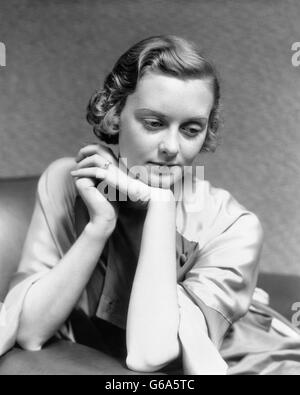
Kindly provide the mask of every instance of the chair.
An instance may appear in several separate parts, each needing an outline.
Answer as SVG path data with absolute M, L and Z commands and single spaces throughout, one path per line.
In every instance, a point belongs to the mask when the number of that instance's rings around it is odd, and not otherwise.
M 55 375 L 64 374 L 69 375 L 114 374 L 131 375 L 136 373 L 129 370 L 119 361 L 105 354 L 81 345 L 63 341 L 50 344 L 41 351 L 34 353 L 28 352 L 15 348 L 0 359 L 0 375 L 9 374 L 44 374 Z M 0 179 L 0 301 L 4 299 L 7 292 L 9 282 L 12 275 L 16 270 L 20 259 L 22 247 L 32 214 L 38 177 L 10 179 Z M 291 307 L 294 302 L 300 301 L 300 277 L 261 273 L 258 284 L 271 295 L 271 306 L 290 320 L 293 313 Z M 156 375 L 165 374 L 156 371 Z

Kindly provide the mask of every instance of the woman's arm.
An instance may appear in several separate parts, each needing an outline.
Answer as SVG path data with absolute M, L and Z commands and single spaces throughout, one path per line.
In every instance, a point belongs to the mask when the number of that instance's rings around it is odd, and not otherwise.
M 178 339 L 179 311 L 177 296 L 176 249 L 176 203 L 172 192 L 168 191 L 170 195 L 169 201 L 150 200 L 144 225 L 139 258 L 131 294 L 127 322 L 127 365 L 131 370 L 146 371 L 152 371 L 157 370 L 178 356 L 180 352 L 180 347 Z
M 88 223 L 79 237 L 67 253 L 55 267 L 31 287 L 25 299 L 21 317 L 17 340 L 18 344 L 23 348 L 29 350 L 39 350 L 45 342 L 51 338 L 67 319 L 83 292 L 93 272 L 107 240 L 109 235 L 105 226 L 101 226 L 90 223 Z

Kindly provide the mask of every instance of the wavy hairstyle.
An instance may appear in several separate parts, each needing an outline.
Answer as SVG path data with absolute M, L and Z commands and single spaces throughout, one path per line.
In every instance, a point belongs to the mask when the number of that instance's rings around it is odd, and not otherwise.
M 197 78 L 210 81 L 214 94 L 214 104 L 209 119 L 207 136 L 203 145 L 201 151 L 215 151 L 218 144 L 219 112 L 220 106 L 220 85 L 216 70 L 213 65 L 200 54 L 194 43 L 173 35 L 167 35 L 165 36 L 155 36 L 144 39 L 133 46 L 118 59 L 112 70 L 105 79 L 103 89 L 95 92 L 89 102 L 87 109 L 87 120 L 93 127 L 94 134 L 102 141 L 108 144 L 118 144 L 118 136 L 119 130 L 114 121 L 116 116 L 119 116 L 126 102 L 127 97 L 135 91 L 138 81 L 142 78 L 145 73 L 150 71 L 159 72 L 182 79 Z

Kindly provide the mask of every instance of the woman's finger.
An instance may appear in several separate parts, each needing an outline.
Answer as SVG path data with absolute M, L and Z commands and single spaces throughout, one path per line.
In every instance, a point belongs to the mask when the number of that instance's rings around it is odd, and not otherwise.
M 92 188 L 90 187 L 95 187 L 96 182 L 93 179 L 89 178 L 82 178 L 76 177 L 75 179 L 75 183 L 77 187 L 77 188 L 81 189 Z
M 97 154 L 94 154 L 83 159 L 79 162 L 78 163 L 76 167 L 76 170 L 83 168 L 94 167 L 107 168 L 111 163 L 112 162 Z
M 76 162 L 78 162 L 80 161 L 86 157 L 98 152 L 98 145 L 94 144 L 90 144 L 90 145 L 85 146 L 79 150 L 79 151 L 76 157 Z
M 85 178 L 87 178 L 106 179 L 107 175 L 107 169 L 103 169 L 98 167 L 92 167 L 88 168 L 84 168 L 76 170 L 71 171 L 71 175 L 74 177 Z
M 125 173 L 116 167 L 112 165 L 107 169 L 100 168 L 98 167 L 82 168 L 71 172 L 72 176 L 81 177 L 90 177 L 103 180 L 109 185 L 114 188 L 119 190 L 123 194 L 126 196 L 128 195 L 131 199 L 138 200 L 145 200 L 149 199 L 150 187 L 138 180 L 131 178 Z
M 112 161 L 112 162 L 116 162 L 116 159 L 114 155 L 110 149 L 97 144 L 91 144 L 80 149 L 76 158 L 76 162 L 78 163 L 79 162 L 87 157 L 97 154 L 104 157 L 105 158 Z

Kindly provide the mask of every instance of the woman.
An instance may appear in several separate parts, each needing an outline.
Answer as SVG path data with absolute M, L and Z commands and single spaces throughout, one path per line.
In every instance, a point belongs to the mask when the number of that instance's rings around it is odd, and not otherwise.
M 97 348 L 124 360 L 129 369 L 146 372 L 175 368 L 187 374 L 220 373 L 247 373 L 256 363 L 245 366 L 243 356 L 249 356 L 253 350 L 236 344 L 261 328 L 261 311 L 253 299 L 257 279 L 259 258 L 262 242 L 262 230 L 258 218 L 238 203 L 227 191 L 212 187 L 210 183 L 195 176 L 191 168 L 200 152 L 215 150 L 217 144 L 220 86 L 214 67 L 199 54 L 193 44 L 174 36 L 158 36 L 139 42 L 122 55 L 105 81 L 103 89 L 92 97 L 89 104 L 87 118 L 99 140 L 99 145 L 90 145 L 80 150 L 77 158 L 63 158 L 51 164 L 40 178 L 35 208 L 25 244 L 19 270 L 15 276 L 5 302 L 6 326 L 0 330 L 0 355 L 16 343 L 28 350 L 38 350 L 53 337 L 65 338 Z M 286 337 L 270 326 L 263 334 L 272 344 L 285 345 Z M 262 335 L 263 341 L 255 344 L 255 353 L 267 342 Z M 259 374 L 269 368 L 260 361 Z M 290 336 L 299 337 L 294 330 Z

